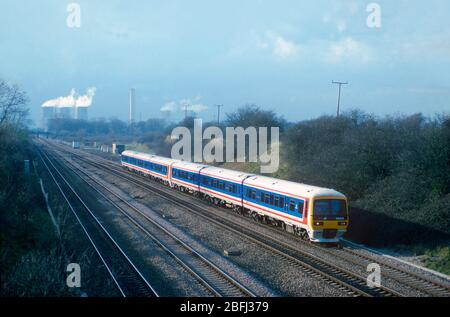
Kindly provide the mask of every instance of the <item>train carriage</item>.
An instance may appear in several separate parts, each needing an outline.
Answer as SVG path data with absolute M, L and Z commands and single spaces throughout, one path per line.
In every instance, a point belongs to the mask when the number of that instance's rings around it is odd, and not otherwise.
M 141 153 L 133 151 L 124 151 L 122 154 L 122 158 L 121 165 L 131 170 L 136 171 L 142 173 L 142 174 L 159 180 L 165 184 L 170 185 L 170 171 L 172 164 L 178 162 L 178 160 L 162 157 L 154 155 Z
M 348 223 L 347 201 L 344 195 L 334 190 L 297 183 L 263 176 L 256 176 L 245 179 L 243 183 L 243 207 L 248 210 L 254 215 L 258 215 L 269 221 L 277 222 L 283 226 L 286 230 L 298 234 L 315 242 L 337 242 L 346 230 Z
M 172 164 L 171 173 L 171 185 L 182 190 L 197 193 L 200 189 L 200 171 L 208 166 L 189 162 L 181 161 Z
M 208 167 L 200 170 L 200 192 L 204 194 L 204 196 L 216 204 L 224 204 L 237 210 L 242 207 L 242 182 L 249 177 L 253 175 L 237 171 L 213 167 Z

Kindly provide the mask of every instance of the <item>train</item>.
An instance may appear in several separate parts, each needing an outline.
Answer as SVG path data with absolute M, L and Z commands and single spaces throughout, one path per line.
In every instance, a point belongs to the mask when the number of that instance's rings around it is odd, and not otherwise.
M 121 153 L 121 164 L 123 168 L 152 178 L 171 188 L 186 192 L 220 206 L 226 207 L 239 214 L 251 217 L 257 221 L 279 227 L 306 240 L 317 243 L 338 243 L 349 226 L 348 201 L 345 195 L 333 189 L 323 188 L 270 177 L 174 159 L 128 150 Z

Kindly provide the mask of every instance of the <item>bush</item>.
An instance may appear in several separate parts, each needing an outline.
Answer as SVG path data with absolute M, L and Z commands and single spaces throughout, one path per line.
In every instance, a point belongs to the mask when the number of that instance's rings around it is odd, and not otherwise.
M 317 119 L 298 123 L 289 129 L 284 136 L 284 144 L 283 159 L 287 162 L 291 180 L 337 189 L 348 196 L 352 205 L 362 210 L 383 214 L 395 219 L 414 224 L 436 231 L 436 236 L 450 235 L 450 116 L 441 115 L 433 119 L 425 118 L 420 114 L 404 117 L 377 119 L 373 116 L 357 111 L 353 111 L 338 118 L 330 117 L 322 117 Z M 373 240 L 385 239 L 385 243 L 403 240 L 408 241 L 417 240 L 419 232 L 404 230 L 407 226 L 393 228 L 385 223 L 375 223 L 370 225 L 382 227 Z M 433 235 L 426 236 L 432 239 Z

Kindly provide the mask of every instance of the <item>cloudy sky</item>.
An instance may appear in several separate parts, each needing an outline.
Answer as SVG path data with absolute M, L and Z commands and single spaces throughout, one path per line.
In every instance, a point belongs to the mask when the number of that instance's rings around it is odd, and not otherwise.
M 287 119 L 298 120 L 335 113 L 337 88 L 331 84 L 332 80 L 350 81 L 343 91 L 342 109 L 360 108 L 378 115 L 422 112 L 429 115 L 450 110 L 450 2 L 446 0 L 417 1 L 395 0 L 382 1 L 332 0 L 307 1 L 293 0 L 230 0 L 224 1 L 198 0 L 120 1 L 80 0 L 76 1 L 50 0 L 2 0 L 0 4 L 2 15 L 0 22 L 0 77 L 20 85 L 29 93 L 33 118 L 37 123 L 41 105 L 47 100 L 69 95 L 73 88 L 82 96 L 90 86 L 96 88 L 89 117 L 117 117 L 126 120 L 129 87 L 136 87 L 137 115 L 145 119 L 161 115 L 161 109 L 173 111 L 172 118 L 181 117 L 180 104 L 191 103 L 204 119 L 212 120 L 216 113 L 215 104 L 225 104 L 224 111 L 231 111 L 246 103 L 253 103 L 276 111 Z M 81 7 L 81 28 L 69 28 L 67 7 L 72 1 Z M 369 28 L 367 6 L 375 2 L 381 10 L 381 28 Z

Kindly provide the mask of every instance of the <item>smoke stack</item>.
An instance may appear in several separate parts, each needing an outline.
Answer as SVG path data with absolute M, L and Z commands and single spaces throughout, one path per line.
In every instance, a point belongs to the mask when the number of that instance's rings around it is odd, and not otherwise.
M 132 125 L 135 121 L 135 89 L 133 88 L 131 88 L 129 94 L 129 125 Z

